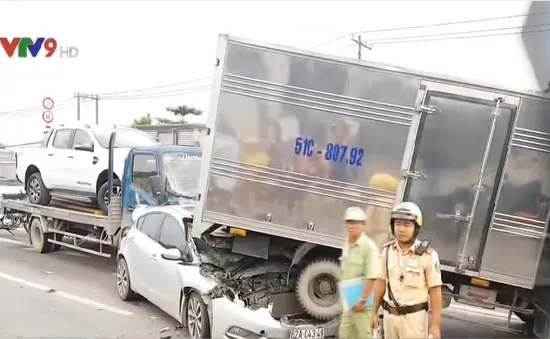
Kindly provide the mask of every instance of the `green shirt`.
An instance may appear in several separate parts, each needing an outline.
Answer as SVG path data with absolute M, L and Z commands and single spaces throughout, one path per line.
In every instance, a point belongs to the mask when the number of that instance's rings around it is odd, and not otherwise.
M 377 275 L 379 252 L 378 248 L 374 241 L 364 234 L 362 234 L 354 245 L 350 245 L 348 241 L 344 247 L 342 253 L 341 267 L 342 273 L 342 280 L 354 279 L 363 277 L 366 279 L 376 279 Z

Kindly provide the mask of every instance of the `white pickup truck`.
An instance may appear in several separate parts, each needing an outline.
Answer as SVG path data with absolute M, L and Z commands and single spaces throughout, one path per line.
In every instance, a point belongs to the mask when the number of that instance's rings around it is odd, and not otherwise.
M 113 166 L 114 176 L 114 184 L 113 195 L 119 195 L 121 190 L 120 180 L 124 174 L 124 162 L 129 150 L 135 147 L 144 147 L 157 145 L 145 134 L 135 129 L 124 127 L 102 127 L 79 124 L 62 125 L 46 131 L 40 147 L 19 148 L 16 153 L 16 175 L 18 180 L 23 183 L 29 200 L 32 204 L 48 205 L 51 199 L 51 194 L 57 194 L 91 199 L 106 215 L 108 202 L 108 144 L 111 133 L 116 131 L 117 135 L 115 145 Z

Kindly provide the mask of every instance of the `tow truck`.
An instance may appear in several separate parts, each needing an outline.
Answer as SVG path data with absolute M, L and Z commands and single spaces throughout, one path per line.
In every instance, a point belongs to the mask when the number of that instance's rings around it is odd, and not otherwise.
M 6 230 L 11 230 L 22 224 L 29 235 L 29 240 L 34 250 L 40 253 L 48 253 L 64 247 L 108 258 L 112 256 L 113 248 L 117 248 L 128 227 L 132 226 L 132 211 L 139 205 L 155 205 L 159 203 L 151 192 L 150 177 L 158 177 L 165 185 L 165 190 L 169 193 L 161 204 L 181 204 L 182 198 L 194 193 L 186 191 L 195 188 L 200 167 L 201 147 L 173 146 L 141 147 L 131 149 L 125 161 L 122 183 L 122 194 L 118 196 L 110 196 L 108 215 L 75 199 L 70 200 L 60 199 L 55 200 L 48 206 L 35 205 L 26 200 L 25 194 L 19 195 L 4 195 L 0 205 L 0 221 Z M 109 144 L 109 192 L 112 192 L 114 178 L 113 171 L 113 148 L 117 133 L 112 133 Z

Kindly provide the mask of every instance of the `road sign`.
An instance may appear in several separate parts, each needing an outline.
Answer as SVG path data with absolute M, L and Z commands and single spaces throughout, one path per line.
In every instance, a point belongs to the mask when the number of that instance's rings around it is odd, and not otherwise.
M 52 112 L 48 110 L 47 110 L 43 112 L 42 117 L 44 122 L 48 124 L 52 122 L 54 118 L 54 116 Z
M 54 105 L 54 100 L 49 97 L 45 97 L 43 100 L 43 108 L 47 110 L 49 110 L 53 109 Z

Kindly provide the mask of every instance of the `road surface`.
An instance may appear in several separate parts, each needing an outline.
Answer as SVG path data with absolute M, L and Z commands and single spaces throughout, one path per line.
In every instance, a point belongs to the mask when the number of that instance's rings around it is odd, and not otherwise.
M 169 334 L 173 334 L 172 338 L 184 338 L 187 332 L 176 328 L 177 323 L 157 308 L 144 300 L 130 303 L 119 300 L 116 290 L 115 260 L 97 257 L 66 249 L 47 254 L 40 254 L 33 252 L 28 244 L 27 236 L 23 229 L 18 229 L 13 236 L 4 231 L 0 231 L 0 288 L 2 288 L 2 306 L 0 310 L 0 332 L 3 338 L 34 337 L 91 338 L 160 338 Z M 457 305 L 446 310 L 442 328 L 443 336 L 447 338 L 522 338 L 526 335 L 503 332 L 490 328 L 473 325 L 450 317 L 480 321 L 496 325 L 503 323 L 505 314 L 491 312 L 479 313 L 479 309 L 461 305 Z M 520 320 L 515 319 L 517 328 L 521 328 Z M 164 328 L 169 330 L 161 333 Z
M 182 329 L 176 329 L 177 323 L 157 308 L 144 300 L 129 303 L 119 300 L 116 290 L 115 260 L 96 257 L 69 250 L 63 250 L 47 254 L 34 253 L 27 244 L 26 234 L 22 229 L 16 231 L 14 236 L 4 231 L 0 234 L 0 284 L 3 305 L 0 309 L 0 332 L 3 338 L 38 337 L 87 338 L 160 338 L 173 334 L 172 338 L 185 337 Z

